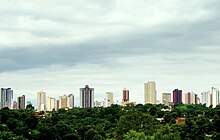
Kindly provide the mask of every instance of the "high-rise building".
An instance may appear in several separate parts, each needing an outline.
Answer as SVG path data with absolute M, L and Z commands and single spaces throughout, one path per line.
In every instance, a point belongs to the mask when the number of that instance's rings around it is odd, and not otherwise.
M 123 92 L 122 102 L 129 102 L 129 90 L 125 88 L 124 88 L 122 92 Z
M 85 88 L 80 88 L 80 106 L 81 108 L 94 107 L 94 88 L 89 88 L 88 84 L 87 86 L 86 84 Z
M 13 90 L 10 88 L 1 88 L 1 94 L 0 99 L 1 97 L 0 102 L 0 108 L 7 107 L 10 109 L 12 109 L 12 104 L 13 94 Z
M 75 95 L 72 94 L 68 95 L 68 108 L 74 108 L 74 96 Z
M 212 102 L 212 106 L 215 107 L 219 104 L 220 104 L 220 93 L 218 89 L 213 87 L 211 88 Z
M 25 109 L 25 95 L 21 95 L 23 96 L 19 96 L 18 99 L 17 104 L 18 102 L 18 109 Z
M 220 93 L 219 89 L 212 87 L 210 91 L 200 93 L 202 94 L 202 102 L 204 105 L 205 103 L 208 108 L 211 104 L 213 108 L 214 107 L 215 107 L 220 104 Z
M 46 92 L 40 91 L 42 92 L 37 92 L 37 111 L 46 111 Z
M 171 93 L 162 93 L 162 96 L 163 104 L 167 104 L 171 102 Z
M 147 104 L 156 104 L 157 100 L 156 99 L 156 83 L 154 81 L 150 81 L 146 83 L 144 83 L 144 103 Z
M 185 95 L 185 104 L 196 104 L 197 100 L 196 98 L 197 98 L 196 94 L 193 92 L 187 92 Z
M 106 92 L 105 97 L 105 107 L 108 107 L 112 105 L 113 103 L 113 93 L 111 92 Z
M 68 99 L 66 94 L 65 94 L 59 98 L 59 108 L 67 108 L 68 106 Z
M 211 92 L 209 91 L 205 92 L 203 92 L 201 93 L 202 97 L 201 101 L 202 99 L 202 104 L 206 104 L 207 108 L 208 107 L 212 104 L 212 100 L 211 97 L 212 99 Z
M 51 97 L 48 97 L 48 101 L 47 108 L 48 111 L 54 111 L 52 110 L 56 108 L 56 99 Z
M 181 103 L 182 103 L 182 90 L 175 89 L 173 92 L 173 102 L 174 104 Z

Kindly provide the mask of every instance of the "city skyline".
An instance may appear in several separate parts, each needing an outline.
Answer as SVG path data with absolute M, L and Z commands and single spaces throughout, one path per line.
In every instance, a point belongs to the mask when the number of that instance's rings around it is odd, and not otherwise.
M 25 94 L 26 98 L 36 104 L 36 92 L 41 91 L 45 91 L 50 96 L 58 98 L 60 95 L 73 93 L 75 96 L 76 105 L 79 104 L 78 88 L 86 84 L 95 88 L 95 98 L 98 100 L 103 100 L 105 91 L 110 91 L 114 93 L 114 99 L 121 101 L 121 90 L 125 87 L 129 89 L 132 101 L 143 103 L 143 83 L 153 80 L 157 82 L 157 87 L 158 99 L 162 102 L 162 97 L 161 93 L 172 93 L 173 89 L 178 88 L 183 90 L 183 93 L 193 91 L 201 97 L 200 93 L 208 90 L 212 87 L 220 88 L 220 67 L 219 63 L 220 42 L 218 38 L 220 29 L 219 0 L 208 1 L 204 0 L 186 1 L 175 1 L 171 0 L 165 1 L 142 0 L 134 1 L 108 1 L 104 2 L 92 1 L 67 1 L 65 2 L 48 0 L 47 2 L 41 0 L 39 1 L 24 1 L 0 2 L 0 15 L 2 19 L 0 23 L 0 66 L 0 87 L 11 87 L 14 91 L 15 97 Z
M 174 103 L 174 104 L 182 102 L 182 103 L 187 104 L 197 104 L 202 103 L 202 104 L 206 103 L 206 106 L 211 106 L 216 107 L 216 105 L 220 104 L 220 93 L 219 88 L 214 87 L 210 87 L 212 88 L 206 92 L 203 92 L 199 94 L 195 93 L 192 91 L 184 91 L 176 89 L 173 90 L 172 96 L 171 95 L 171 93 L 161 93 L 162 97 L 162 101 L 158 101 L 158 96 L 156 96 L 157 104 L 161 103 L 167 105 L 170 103 Z M 146 103 L 136 102 L 132 99 L 130 101 L 129 96 L 129 90 L 125 88 L 123 88 L 121 97 L 122 101 L 121 103 L 117 100 L 113 100 L 113 92 L 105 92 L 105 96 L 103 93 L 104 98 L 100 99 L 102 100 L 97 100 L 97 99 L 94 93 L 96 89 L 92 88 L 89 88 L 89 85 L 86 85 L 85 88 L 79 88 L 80 92 L 79 91 L 79 96 L 81 96 L 81 98 L 80 102 L 85 101 L 89 103 L 85 103 L 84 107 L 101 107 L 101 106 L 106 107 L 106 103 L 109 104 L 108 106 L 112 104 L 112 103 L 122 105 L 122 104 L 128 102 L 126 103 L 132 102 L 136 104 L 144 104 Z M 83 107 L 82 105 L 75 104 L 76 100 L 75 99 L 75 95 L 73 94 L 59 96 L 58 98 L 54 97 L 47 96 L 47 100 L 46 97 L 46 92 L 44 91 L 39 91 L 41 92 L 37 92 L 37 106 L 36 104 L 32 104 L 36 107 L 36 110 L 48 110 L 50 111 L 54 109 L 56 110 L 60 108 L 70 108 L 70 109 L 74 107 Z M 9 108 L 22 108 L 24 109 L 26 105 L 31 104 L 31 103 L 32 102 L 28 100 L 26 104 L 25 101 L 26 98 L 25 95 L 19 96 L 17 98 L 17 102 L 14 98 L 13 100 L 13 95 L 10 94 L 14 92 L 13 91 L 12 88 L 1 88 L 1 104 L 5 104 L 7 99 L 8 93 L 9 93 L 10 97 L 11 97 L 10 102 L 7 102 L 7 104 L 11 104 Z M 149 81 L 151 82 L 144 83 L 144 89 L 146 89 L 146 86 L 151 88 L 156 91 L 156 85 L 155 81 Z M 109 99 L 110 103 L 110 104 L 106 102 L 107 97 Z M 51 107 L 51 99 L 54 101 L 52 101 L 53 107 Z M 22 107 L 18 104 L 22 101 Z M 145 96 L 146 90 L 144 92 L 144 98 Z M 62 102 L 64 98 L 65 102 Z M 11 92 L 6 92 L 8 90 Z M 155 85 L 152 87 L 152 84 Z M 171 97 L 172 97 L 172 101 L 171 102 Z M 18 98 L 22 98 L 21 100 Z

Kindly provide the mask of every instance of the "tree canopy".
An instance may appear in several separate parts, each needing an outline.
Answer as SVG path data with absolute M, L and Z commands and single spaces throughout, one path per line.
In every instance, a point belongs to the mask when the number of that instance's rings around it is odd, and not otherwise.
M 139 104 L 136 106 L 131 106 L 123 107 L 116 104 L 106 108 L 101 107 L 95 108 L 76 108 L 65 110 L 64 108 L 57 111 L 47 112 L 41 112 L 39 116 L 35 116 L 34 108 L 29 104 L 26 109 L 12 110 L 3 107 L 0 111 L 0 139 L 5 140 L 12 139 L 23 140 L 27 139 L 40 140 L 95 140 L 102 140 L 106 139 L 111 140 L 166 140 L 190 140 L 188 139 L 199 140 L 203 139 L 206 140 L 219 140 L 220 132 L 220 107 L 213 108 L 209 108 L 202 104 L 196 105 L 188 105 L 180 104 L 173 107 L 171 111 L 164 111 L 163 108 L 167 109 L 168 107 L 161 104 L 155 105 L 147 104 L 143 105 Z M 185 124 L 176 124 L 176 118 L 185 118 Z

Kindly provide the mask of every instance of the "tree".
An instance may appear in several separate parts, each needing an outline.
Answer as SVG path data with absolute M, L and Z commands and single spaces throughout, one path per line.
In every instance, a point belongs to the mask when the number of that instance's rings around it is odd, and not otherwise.
M 93 129 L 89 129 L 85 134 L 84 140 L 93 140 L 93 139 L 97 134 L 97 132 Z
M 127 140 L 154 140 L 154 136 L 145 136 L 144 132 L 137 132 L 132 130 L 130 131 L 125 134 L 124 133 L 124 138 Z

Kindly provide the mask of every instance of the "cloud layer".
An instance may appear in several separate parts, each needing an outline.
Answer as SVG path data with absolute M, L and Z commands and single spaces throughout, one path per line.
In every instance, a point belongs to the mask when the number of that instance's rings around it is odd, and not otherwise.
M 10 1 L 4 0 L 0 2 L 0 55 L 0 85 L 5 86 L 11 86 L 17 91 L 16 95 L 27 93 L 30 99 L 35 99 L 37 90 L 44 90 L 48 92 L 48 96 L 53 96 L 57 97 L 65 93 L 74 92 L 77 101 L 79 92 L 78 89 L 86 84 L 91 84 L 96 90 L 96 99 L 103 100 L 105 91 L 114 91 L 116 100 L 121 100 L 121 91 L 125 86 L 131 90 L 131 100 L 142 102 L 143 96 L 143 83 L 147 81 L 155 80 L 157 84 L 158 96 L 158 100 L 161 100 L 161 92 L 171 92 L 175 88 L 182 88 L 185 92 L 195 90 L 198 94 L 204 90 L 208 90 L 212 86 L 219 86 L 220 82 L 218 78 L 220 74 L 218 62 L 219 62 L 220 43 L 219 38 L 220 30 L 219 1 L 215 0 L 210 2 L 204 0 L 184 1 L 168 0 L 170 1 L 140 0 L 136 1 L 132 0 L 124 1 L 112 0 L 104 2 L 98 1 L 89 1 L 83 0 L 79 2 L 63 1 L 25 1 L 21 0 L 15 1 Z

